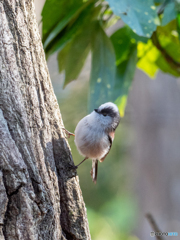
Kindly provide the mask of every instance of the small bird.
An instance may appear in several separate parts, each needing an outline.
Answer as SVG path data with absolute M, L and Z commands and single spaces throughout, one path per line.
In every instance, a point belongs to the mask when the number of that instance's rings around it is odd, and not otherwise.
M 115 131 L 120 121 L 120 116 L 118 108 L 115 104 L 111 102 L 106 102 L 108 103 L 103 104 L 96 109 L 88 115 L 81 119 L 77 125 L 75 130 L 75 143 L 78 150 L 81 155 L 85 157 L 84 160 L 77 165 L 76 168 L 83 162 L 87 159 L 92 159 L 92 163 L 91 176 L 94 183 L 96 183 L 97 179 L 98 161 L 103 162 L 110 150 L 114 139 Z M 66 130 L 68 135 L 74 135 L 71 133 Z

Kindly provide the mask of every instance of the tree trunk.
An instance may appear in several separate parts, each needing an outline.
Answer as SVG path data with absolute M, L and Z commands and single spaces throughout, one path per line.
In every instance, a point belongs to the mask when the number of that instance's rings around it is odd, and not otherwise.
M 25 240 L 44 239 L 90 239 L 88 224 L 85 207 L 79 185 L 79 180 L 76 172 L 69 167 L 73 162 L 68 143 L 64 137 L 63 125 L 57 101 L 53 91 L 47 67 L 35 16 L 33 0 L 0 0 L 0 240 L 7 239 L 20 239 Z

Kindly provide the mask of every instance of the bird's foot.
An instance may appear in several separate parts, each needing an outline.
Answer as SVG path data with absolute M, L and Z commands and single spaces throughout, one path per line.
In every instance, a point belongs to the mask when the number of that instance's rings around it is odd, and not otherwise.
M 70 164 L 68 164 L 68 167 L 71 169 L 76 170 L 78 167 L 74 165 Z
M 71 167 L 73 168 L 71 169 L 77 169 L 79 167 L 75 165 Z
M 65 130 L 65 132 L 67 136 L 68 139 L 71 135 L 74 136 L 76 135 L 70 132 L 64 128 L 61 129 Z

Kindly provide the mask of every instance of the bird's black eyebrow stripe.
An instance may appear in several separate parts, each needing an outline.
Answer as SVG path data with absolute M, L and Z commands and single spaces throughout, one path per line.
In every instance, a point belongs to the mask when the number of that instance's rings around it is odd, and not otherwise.
M 116 117 L 117 113 L 112 109 L 114 108 L 108 107 L 103 109 L 99 112 L 102 114 L 106 114 L 112 117 Z

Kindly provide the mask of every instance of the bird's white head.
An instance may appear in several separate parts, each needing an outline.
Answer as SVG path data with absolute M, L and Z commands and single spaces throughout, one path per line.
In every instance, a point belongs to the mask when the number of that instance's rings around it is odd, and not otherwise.
M 118 108 L 115 104 L 111 102 L 107 102 L 107 103 L 100 105 L 99 108 L 95 109 L 94 110 L 91 114 L 94 119 L 95 117 L 95 121 L 99 123 L 100 123 L 101 127 L 105 128 L 104 129 L 104 130 L 111 131 L 115 131 L 115 130 L 119 124 L 120 120 L 120 116 Z

